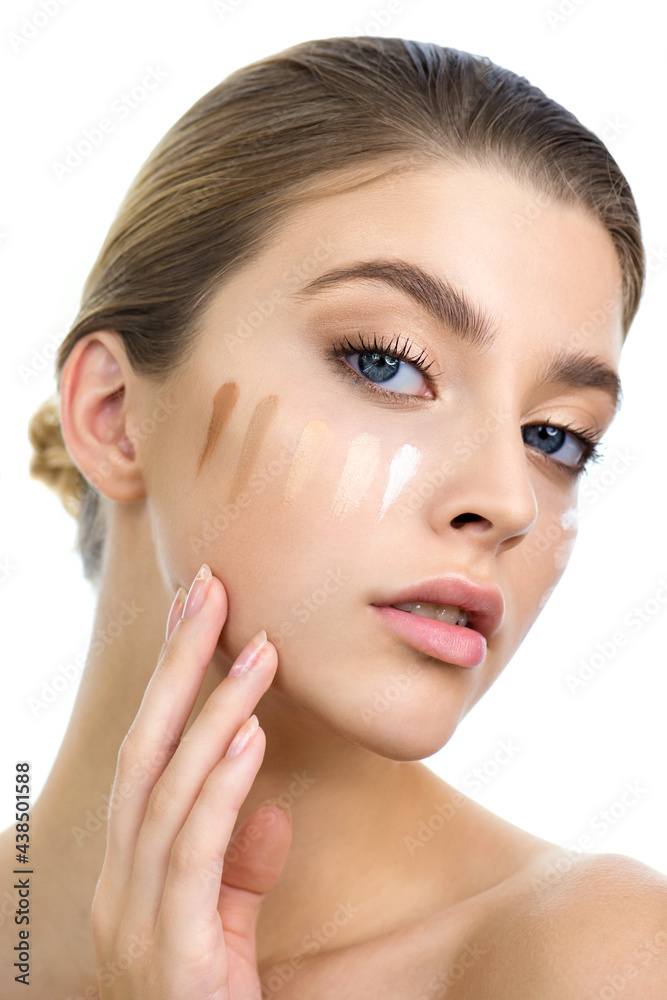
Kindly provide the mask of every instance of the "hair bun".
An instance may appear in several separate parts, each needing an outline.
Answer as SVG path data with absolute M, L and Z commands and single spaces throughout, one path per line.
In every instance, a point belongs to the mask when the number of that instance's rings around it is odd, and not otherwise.
M 29 470 L 31 476 L 42 481 L 58 494 L 67 512 L 75 518 L 79 517 L 84 496 L 88 488 L 88 483 L 72 459 L 66 447 L 60 423 L 59 404 L 57 395 L 52 395 L 45 400 L 31 418 L 28 427 L 28 435 L 34 451 L 30 461 Z

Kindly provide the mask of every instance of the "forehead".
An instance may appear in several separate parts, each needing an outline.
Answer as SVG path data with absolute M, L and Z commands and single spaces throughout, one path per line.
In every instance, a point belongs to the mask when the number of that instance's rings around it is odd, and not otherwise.
M 286 345 L 301 331 L 315 331 L 340 321 L 349 328 L 361 322 L 417 335 L 428 327 L 447 351 L 471 349 L 485 355 L 479 374 L 502 371 L 502 383 L 525 385 L 547 379 L 574 385 L 605 385 L 611 419 L 618 390 L 618 363 L 623 342 L 621 272 L 612 238 L 602 224 L 585 209 L 550 200 L 507 175 L 471 167 L 452 169 L 438 166 L 403 170 L 385 177 L 353 178 L 338 171 L 328 189 L 314 184 L 303 203 L 291 208 L 262 250 L 225 280 L 205 309 L 202 321 L 207 333 L 199 348 L 218 358 L 220 329 L 232 330 L 233 354 L 226 358 L 227 367 L 245 355 L 235 347 L 251 343 L 253 352 L 264 337 L 269 345 L 281 334 Z M 368 278 L 329 283 L 328 276 L 379 262 L 406 265 L 418 279 L 421 273 L 445 285 L 454 304 L 464 296 L 467 312 L 478 313 L 494 335 L 481 340 L 459 338 L 461 323 L 442 322 L 393 282 Z
M 539 355 L 544 347 L 568 350 L 584 348 L 616 368 L 623 339 L 621 271 L 613 241 L 604 226 L 583 207 L 556 202 L 503 172 L 472 167 L 435 166 L 414 168 L 367 181 L 350 190 L 315 190 L 308 200 L 291 210 L 275 239 L 228 283 L 224 295 L 237 296 L 240 311 L 245 297 L 273 299 L 275 312 L 318 308 L 318 304 L 335 301 L 341 304 L 365 301 L 380 308 L 383 302 L 402 310 L 407 304 L 399 290 L 377 281 L 345 282 L 304 297 L 300 292 L 319 275 L 361 261 L 383 259 L 407 261 L 448 282 L 492 318 L 493 326 L 502 334 L 500 347 L 522 358 L 526 352 Z

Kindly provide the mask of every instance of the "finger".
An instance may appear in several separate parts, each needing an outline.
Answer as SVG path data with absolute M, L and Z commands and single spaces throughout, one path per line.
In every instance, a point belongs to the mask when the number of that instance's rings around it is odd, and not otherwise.
M 204 605 L 194 617 L 179 621 L 151 678 L 134 721 L 120 749 L 109 813 L 106 862 L 116 884 L 123 885 L 130 876 L 136 843 L 152 789 L 178 745 L 187 720 L 193 708 L 227 614 L 227 596 L 222 583 L 212 576 Z
M 244 748 L 235 757 L 224 757 L 208 776 L 172 848 L 160 908 L 155 922 L 156 934 L 169 950 L 176 949 L 180 961 L 186 962 L 201 946 L 201 935 L 210 931 L 211 925 L 218 917 L 217 910 L 225 853 L 238 816 L 238 812 L 248 793 L 263 759 L 267 739 L 261 727 L 256 726 Z M 247 731 L 256 715 L 243 724 Z
M 283 870 L 292 841 L 291 814 L 287 807 L 271 801 L 264 803 L 252 812 L 233 836 L 225 854 L 218 906 L 226 933 L 234 933 L 238 939 L 252 938 L 264 896 L 273 888 Z
M 140 877 L 132 878 L 129 890 L 133 908 L 149 923 L 156 918 L 174 844 L 209 776 L 224 755 L 235 734 L 247 719 L 274 678 L 277 664 L 277 651 L 268 640 L 259 648 L 254 636 L 238 657 L 236 662 L 255 658 L 252 667 L 241 675 L 224 678 L 210 696 L 185 736 L 148 798 L 144 820 L 137 839 L 133 869 Z

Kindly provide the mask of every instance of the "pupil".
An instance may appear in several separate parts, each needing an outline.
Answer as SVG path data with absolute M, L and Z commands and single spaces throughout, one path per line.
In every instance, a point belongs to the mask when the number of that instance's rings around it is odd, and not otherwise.
M 381 381 L 385 381 L 391 378 L 395 374 L 400 363 L 399 359 L 373 352 L 374 353 L 364 353 L 359 355 L 359 368 L 364 377 Z

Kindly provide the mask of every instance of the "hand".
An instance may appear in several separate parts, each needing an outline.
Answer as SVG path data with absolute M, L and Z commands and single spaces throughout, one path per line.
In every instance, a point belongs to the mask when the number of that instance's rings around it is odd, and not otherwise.
M 182 739 L 183 730 L 193 708 L 227 613 L 228 602 L 223 584 L 204 565 L 205 577 L 192 585 L 182 619 L 178 594 L 170 611 L 167 638 L 133 724 L 120 747 L 109 816 L 106 853 L 92 906 L 92 927 L 101 998 L 108 1000 L 261 1000 L 261 990 L 256 958 L 255 933 L 261 902 L 282 872 L 291 841 L 291 824 L 286 812 L 277 805 L 262 805 L 251 814 L 230 841 L 238 813 L 262 763 L 267 737 L 251 712 L 273 681 L 277 665 L 277 650 L 268 640 L 258 653 L 258 635 L 246 645 L 230 670 L 249 659 L 255 661 L 247 672 L 221 680 Z M 238 729 L 250 739 L 237 755 L 228 756 Z M 252 823 L 252 837 L 243 839 L 244 851 L 233 847 Z M 229 849 L 230 861 L 222 864 Z

